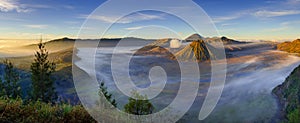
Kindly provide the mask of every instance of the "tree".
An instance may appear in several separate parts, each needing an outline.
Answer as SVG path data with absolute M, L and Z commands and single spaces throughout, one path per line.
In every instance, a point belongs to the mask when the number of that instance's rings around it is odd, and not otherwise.
M 45 47 L 45 44 L 40 41 L 40 43 L 38 45 L 39 50 L 35 52 L 35 57 L 34 61 L 31 65 L 31 72 L 32 88 L 31 98 L 34 100 L 40 100 L 46 102 L 54 102 L 57 98 L 57 97 L 54 86 L 54 82 L 51 77 L 52 74 L 55 70 L 56 65 L 54 62 L 50 62 L 48 59 L 48 52 Z
M 14 98 L 21 97 L 21 87 L 19 81 L 20 79 L 19 74 L 15 68 L 14 67 L 11 61 L 10 61 L 6 59 L 6 60 L 3 62 L 5 66 L 4 71 L 5 73 L 4 78 L 4 82 L 0 81 L 1 83 L 1 85 L 0 85 L 2 89 L 1 92 L 1 96 L 6 96 L 10 98 Z
M 112 94 L 111 94 L 107 91 L 107 87 L 105 86 L 104 82 L 101 82 L 100 86 L 99 95 L 102 93 L 104 97 L 105 97 L 108 102 L 111 102 L 109 103 L 115 107 L 117 107 L 117 104 L 115 99 L 112 99 Z
M 124 106 L 125 110 L 125 112 L 136 115 L 145 115 L 152 114 L 154 110 L 154 106 L 151 104 L 146 95 L 144 96 L 141 95 L 136 92 L 132 92 L 132 96 L 135 98 L 129 98 L 129 103 Z

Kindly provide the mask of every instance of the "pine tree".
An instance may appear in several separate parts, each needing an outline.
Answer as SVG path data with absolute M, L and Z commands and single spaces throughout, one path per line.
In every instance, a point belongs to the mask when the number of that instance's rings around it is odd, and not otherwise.
M 101 82 L 100 86 L 99 95 L 102 93 L 108 102 L 111 102 L 109 103 L 115 107 L 117 107 L 117 104 L 115 99 L 112 99 L 112 94 L 111 94 L 107 91 L 107 87 L 105 86 L 104 82 Z
M 32 88 L 31 98 L 34 100 L 40 100 L 46 102 L 52 102 L 56 101 L 57 97 L 54 86 L 54 82 L 51 77 L 52 74 L 55 70 L 56 65 L 54 62 L 50 62 L 48 59 L 48 52 L 45 47 L 45 44 L 40 41 L 40 43 L 38 45 L 39 50 L 35 52 L 35 57 L 34 61 L 31 66 L 31 72 L 32 86 L 33 90 Z
M 152 114 L 154 110 L 154 107 L 149 100 L 148 100 L 146 95 L 144 96 L 141 95 L 136 92 L 132 92 L 132 94 L 135 98 L 136 99 L 132 98 L 129 98 L 129 103 L 124 106 L 125 112 L 136 115 L 145 115 Z
M 21 87 L 19 81 L 20 79 L 19 74 L 15 68 L 14 67 L 11 61 L 10 61 L 6 59 L 3 63 L 4 63 L 5 67 L 4 69 L 5 75 L 4 74 L 4 79 L 3 83 L 1 80 L 1 85 L 0 85 L 2 90 L 1 91 L 1 96 L 6 96 L 10 98 L 14 98 L 21 97 Z

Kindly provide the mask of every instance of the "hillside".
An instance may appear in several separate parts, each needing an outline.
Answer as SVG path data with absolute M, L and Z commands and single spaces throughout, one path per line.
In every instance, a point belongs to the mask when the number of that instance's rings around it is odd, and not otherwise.
M 49 53 L 49 60 L 54 61 L 56 64 L 57 62 L 57 70 L 59 70 L 63 68 L 71 65 L 72 63 L 72 56 L 73 48 L 68 48 L 70 49 L 65 49 L 57 52 Z M 13 57 L 9 58 L 9 56 L 7 59 L 11 60 L 18 68 L 29 72 L 30 66 L 34 58 L 34 52 L 33 50 L 32 55 L 28 56 L 20 57 Z M 4 58 L 3 57 L 0 61 L 4 60 Z M 48 46 L 45 47 L 48 48 Z
M 287 77 L 283 84 L 280 85 L 276 87 L 273 91 L 273 92 L 279 99 L 279 100 L 281 107 L 281 115 L 283 120 L 287 120 L 290 122 L 300 122 L 300 116 L 299 118 L 300 112 L 300 70 L 300 66 L 299 66 Z
M 283 51 L 285 51 L 291 53 L 300 53 L 300 39 L 296 39 L 298 40 L 295 40 L 291 42 L 285 42 L 277 45 L 277 49 Z
M 69 49 L 74 47 L 75 39 L 63 38 L 59 39 L 57 39 L 45 42 L 45 46 L 46 45 L 48 51 L 55 52 L 63 50 Z M 33 44 L 29 45 L 20 47 L 19 48 L 23 49 L 32 50 L 36 50 L 37 48 L 37 44 Z
M 48 57 L 50 61 L 54 61 L 56 64 L 56 71 L 55 71 L 53 76 L 55 83 L 55 87 L 58 94 L 58 96 L 62 98 L 62 100 L 72 100 L 72 104 L 77 102 L 79 101 L 76 94 L 72 76 L 72 62 L 73 48 L 68 48 L 70 49 L 65 49 L 55 52 L 49 53 Z M 31 82 L 30 68 L 32 61 L 33 63 L 34 55 L 34 51 L 32 51 L 32 55 L 28 56 L 6 58 L 8 59 L 19 69 L 21 81 L 20 82 L 23 88 L 28 90 Z M 0 61 L 4 61 L 3 57 Z M 48 49 L 48 46 L 45 47 Z M 0 65 L 1 67 L 1 62 Z

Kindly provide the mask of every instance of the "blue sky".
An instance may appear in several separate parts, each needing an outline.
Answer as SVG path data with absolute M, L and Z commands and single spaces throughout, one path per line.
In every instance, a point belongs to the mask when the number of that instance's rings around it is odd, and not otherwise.
M 194 0 L 198 5 L 202 7 L 207 14 L 211 17 L 217 28 L 220 34 L 231 38 L 245 40 L 292 40 L 300 37 L 300 0 L 215 0 Z M 0 0 L 0 39 L 20 39 L 31 38 L 35 39 L 40 37 L 40 34 L 49 39 L 65 37 L 76 37 L 78 32 L 86 17 L 105 1 L 101 0 L 17 0 Z M 137 30 L 132 36 L 148 38 L 159 38 L 173 36 L 171 33 L 157 33 L 160 32 L 166 32 L 164 31 L 154 31 L 159 28 L 152 27 L 154 29 L 145 28 L 145 25 L 166 25 L 171 28 L 184 37 L 194 33 L 191 29 L 184 24 L 181 23 L 180 19 L 164 13 L 152 11 L 146 11 L 142 12 L 138 12 L 122 19 L 108 31 L 108 37 L 115 37 L 124 36 L 128 31 Z M 108 23 L 115 19 L 109 12 L 104 16 L 95 16 L 92 18 L 103 24 Z M 165 2 L 175 1 L 174 0 L 170 0 Z M 113 11 L 118 9 L 112 9 Z

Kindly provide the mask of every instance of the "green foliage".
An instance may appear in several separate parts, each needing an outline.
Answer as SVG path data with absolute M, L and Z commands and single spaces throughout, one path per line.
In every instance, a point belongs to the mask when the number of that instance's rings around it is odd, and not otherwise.
M 300 103 L 300 66 L 299 66 L 288 76 L 283 84 L 276 87 L 273 91 L 279 98 L 282 105 L 284 109 L 284 116 L 287 118 L 288 122 L 297 123 L 299 123 L 300 121 L 300 115 L 299 111 Z
M 38 45 L 39 50 L 36 52 L 34 61 L 31 66 L 31 74 L 32 84 L 33 90 L 32 88 L 31 98 L 34 100 L 40 100 L 46 102 L 52 102 L 56 100 L 57 98 L 57 96 L 54 87 L 54 82 L 51 78 L 52 73 L 55 71 L 56 64 L 54 62 L 50 62 L 48 59 L 48 52 L 42 42 L 41 41 Z
M 25 105 L 22 100 L 23 99 L 17 98 L 16 100 L 12 99 L 2 98 L 0 100 L 0 122 L 18 122 L 39 123 L 48 123 L 52 122 L 57 123 L 84 123 L 88 122 L 89 123 L 96 122 L 86 111 L 81 105 L 72 106 L 67 104 L 53 105 L 46 103 L 38 101 L 33 101 Z
M 154 110 L 154 106 L 151 104 L 146 95 L 144 96 L 141 95 L 136 92 L 132 92 L 132 96 L 135 98 L 129 98 L 129 103 L 124 106 L 125 112 L 136 115 L 145 115 L 152 114 Z
M 112 106 L 113 105 L 115 107 L 117 107 L 117 104 L 115 99 L 112 99 L 112 94 L 111 94 L 107 91 L 107 87 L 105 86 L 104 82 L 101 82 L 100 87 L 99 96 L 102 92 L 103 96 L 105 96 L 106 100 L 110 102 Z
M 1 96 L 9 97 L 10 98 L 14 98 L 21 97 L 21 87 L 19 81 L 20 79 L 19 74 L 10 61 L 6 59 L 3 63 L 4 63 L 5 67 L 4 71 L 5 73 L 4 78 L 4 82 L 0 81 L 0 86 L 2 90 L 1 91 Z
M 299 109 L 296 109 L 292 111 L 288 114 L 287 113 L 288 121 L 290 123 L 299 123 L 300 121 L 300 116 Z

